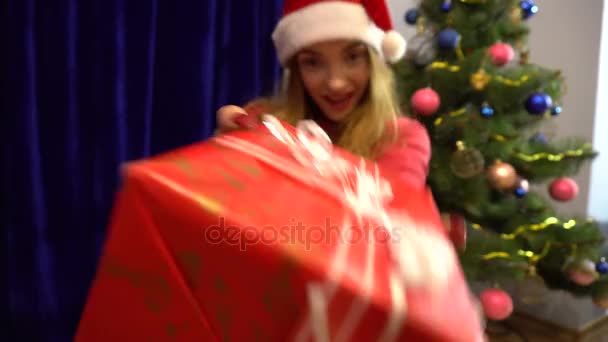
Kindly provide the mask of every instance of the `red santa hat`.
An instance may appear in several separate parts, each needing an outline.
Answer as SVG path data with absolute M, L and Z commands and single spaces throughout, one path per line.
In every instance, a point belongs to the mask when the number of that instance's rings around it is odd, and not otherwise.
M 396 62 L 404 55 L 406 48 L 406 41 L 400 34 L 393 29 L 388 9 L 384 0 L 285 0 L 282 17 L 273 32 L 272 36 L 281 64 L 285 66 L 288 60 L 303 47 L 322 41 L 337 39 L 350 39 L 359 40 L 373 47 L 385 61 Z

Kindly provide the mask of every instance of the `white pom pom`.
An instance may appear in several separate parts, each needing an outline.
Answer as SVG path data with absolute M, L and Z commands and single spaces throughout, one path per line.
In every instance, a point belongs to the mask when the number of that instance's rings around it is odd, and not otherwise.
M 386 59 L 392 63 L 396 62 L 402 58 L 405 53 L 406 49 L 406 41 L 397 31 L 391 30 L 386 32 L 383 38 L 382 43 L 382 51 Z

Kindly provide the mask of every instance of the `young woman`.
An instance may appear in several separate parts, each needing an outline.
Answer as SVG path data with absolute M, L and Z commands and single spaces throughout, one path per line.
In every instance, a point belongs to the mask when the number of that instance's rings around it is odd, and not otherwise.
M 281 64 L 285 67 L 285 83 L 281 94 L 275 98 L 254 100 L 243 108 L 232 105 L 221 107 L 217 112 L 218 130 L 223 132 L 255 125 L 261 113 L 268 113 L 294 125 L 302 119 L 313 119 L 325 130 L 335 144 L 354 154 L 376 161 L 380 168 L 389 168 L 400 173 L 402 178 L 412 184 L 425 186 L 430 153 L 430 140 L 424 127 L 415 120 L 400 116 L 392 72 L 386 63 L 398 61 L 405 53 L 405 40 L 392 29 L 385 1 L 308 1 L 285 1 L 284 15 L 272 35 Z

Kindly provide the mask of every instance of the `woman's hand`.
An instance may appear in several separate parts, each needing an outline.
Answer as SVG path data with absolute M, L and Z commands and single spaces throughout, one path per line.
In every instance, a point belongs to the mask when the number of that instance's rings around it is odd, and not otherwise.
M 217 111 L 216 116 L 218 131 L 218 133 L 224 133 L 240 129 L 248 129 L 256 127 L 256 121 L 252 116 L 248 115 L 246 111 L 242 108 L 234 105 L 227 105 L 222 107 Z

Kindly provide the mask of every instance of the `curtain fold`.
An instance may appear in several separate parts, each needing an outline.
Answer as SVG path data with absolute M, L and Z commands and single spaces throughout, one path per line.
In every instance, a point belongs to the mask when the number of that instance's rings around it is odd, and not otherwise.
M 280 74 L 270 36 L 281 10 L 282 0 L 193 0 L 187 1 L 149 0 L 144 2 L 121 0 L 6 0 L 2 19 L 3 35 L 0 62 L 3 68 L 0 148 L 2 161 L 0 173 L 2 189 L 3 264 L 9 323 L 7 340 L 66 341 L 72 340 L 100 255 L 115 192 L 120 185 L 120 164 L 202 140 L 210 136 L 215 128 L 215 111 L 223 104 L 242 104 L 253 97 L 271 93 Z

